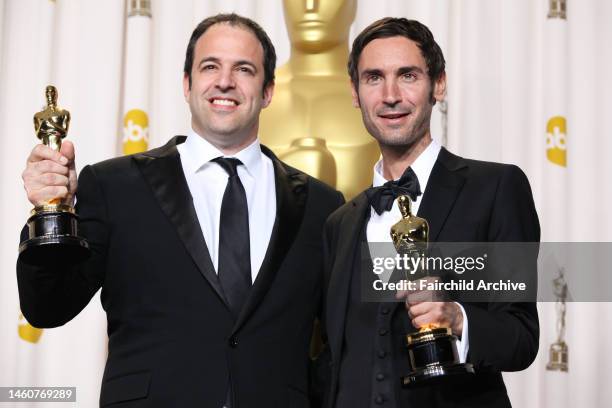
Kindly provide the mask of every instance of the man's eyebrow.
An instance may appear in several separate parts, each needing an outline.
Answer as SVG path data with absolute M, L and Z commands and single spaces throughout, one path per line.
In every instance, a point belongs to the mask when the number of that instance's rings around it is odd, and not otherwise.
M 366 69 L 363 71 L 362 72 L 360 76 L 362 78 L 366 78 L 372 76 L 381 76 L 383 75 L 382 70 L 373 68 L 374 69 Z
M 417 66 L 407 66 L 403 67 L 400 67 L 397 71 L 397 75 L 401 75 L 409 73 L 416 73 L 425 74 L 425 73 L 422 68 L 421 68 Z
M 252 62 L 248 60 L 239 60 L 233 63 L 234 67 L 238 66 L 247 65 L 251 67 L 256 72 L 258 71 L 256 65 Z M 218 58 L 214 56 L 204 57 L 199 63 L 199 67 L 200 66 L 204 63 L 209 62 L 215 62 L 213 63 L 221 64 L 221 60 Z
M 220 63 L 220 61 L 217 57 L 211 56 L 210 57 L 206 57 L 200 60 L 200 61 L 198 64 L 198 66 L 200 66 L 204 63 L 207 62 L 211 62 Z

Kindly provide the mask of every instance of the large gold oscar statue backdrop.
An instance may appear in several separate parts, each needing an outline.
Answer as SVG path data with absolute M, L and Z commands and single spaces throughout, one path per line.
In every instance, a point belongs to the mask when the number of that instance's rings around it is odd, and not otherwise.
M 272 104 L 263 111 L 260 127 L 261 141 L 269 147 L 284 161 L 337 188 L 349 200 L 371 184 L 373 164 L 379 159 L 379 148 L 363 126 L 359 109 L 353 107 L 347 70 L 349 29 L 356 12 L 356 0 L 284 0 L 283 4 L 286 23 L 291 43 L 291 55 L 289 61 L 277 69 L 275 90 Z

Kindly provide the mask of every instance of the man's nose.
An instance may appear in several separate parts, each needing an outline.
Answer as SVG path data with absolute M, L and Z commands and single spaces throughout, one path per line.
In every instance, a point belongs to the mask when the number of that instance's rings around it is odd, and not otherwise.
M 215 86 L 222 91 L 226 91 L 235 88 L 235 82 L 232 69 L 222 69 L 219 73 Z
M 401 101 L 401 93 L 398 85 L 396 80 L 390 80 L 385 83 L 383 90 L 383 100 L 385 104 L 390 105 L 395 105 Z

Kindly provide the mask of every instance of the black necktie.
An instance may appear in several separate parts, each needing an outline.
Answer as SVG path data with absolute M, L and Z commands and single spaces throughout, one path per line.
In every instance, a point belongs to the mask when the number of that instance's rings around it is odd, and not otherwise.
M 229 175 L 221 206 L 219 234 L 218 273 L 220 283 L 233 314 L 237 318 L 247 296 L 252 283 L 251 276 L 248 207 L 244 188 L 237 173 L 237 165 L 243 165 L 241 161 L 235 158 L 226 158 L 220 157 L 213 160 L 223 168 Z
M 398 181 L 389 181 L 378 187 L 372 187 L 365 191 L 371 205 L 379 216 L 381 214 L 385 211 L 389 211 L 392 207 L 394 200 L 401 195 L 407 195 L 414 201 L 418 196 L 422 194 L 417 176 L 409 166 Z

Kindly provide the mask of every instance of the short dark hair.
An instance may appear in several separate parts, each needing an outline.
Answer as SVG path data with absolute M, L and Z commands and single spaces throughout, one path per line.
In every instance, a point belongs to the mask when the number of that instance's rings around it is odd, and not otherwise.
M 234 13 L 228 14 L 218 14 L 207 18 L 200 22 L 193 32 L 190 39 L 187 47 L 184 68 L 184 74 L 188 76 L 190 88 L 192 83 L 191 72 L 193 66 L 194 52 L 195 46 L 199 38 L 213 25 L 222 23 L 245 28 L 254 34 L 260 43 L 263 49 L 263 55 L 264 77 L 263 89 L 274 82 L 274 72 L 276 65 L 276 54 L 275 49 L 269 37 L 259 24 L 252 20 Z
M 415 20 L 409 20 L 405 18 L 394 18 L 388 17 L 376 21 L 363 30 L 355 39 L 353 43 L 348 62 L 348 70 L 351 80 L 355 87 L 358 87 L 358 64 L 361 53 L 367 44 L 375 39 L 402 36 L 414 41 L 418 46 L 426 62 L 429 76 L 432 83 L 440 78 L 445 71 L 445 60 L 441 49 L 435 40 L 430 30 L 423 24 Z

